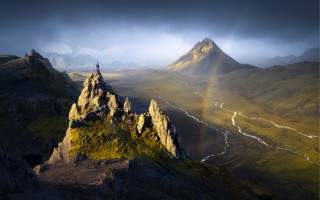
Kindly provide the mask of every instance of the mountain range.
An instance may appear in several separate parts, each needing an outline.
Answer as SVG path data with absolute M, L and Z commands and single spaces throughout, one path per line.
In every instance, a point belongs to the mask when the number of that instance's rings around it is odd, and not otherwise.
M 72 56 L 56 53 L 49 53 L 44 56 L 49 59 L 50 62 L 54 68 L 60 71 L 88 71 L 92 70 L 96 63 L 96 62 L 100 60 L 88 55 L 82 55 Z M 100 68 L 102 69 L 106 69 L 109 71 L 115 71 L 125 69 L 135 69 L 141 67 L 139 63 L 135 62 L 126 62 L 114 61 L 110 63 L 100 63 Z M 1 62 L 1 57 L 0 59 L 0 64 Z
M 282 56 L 284 57 L 278 56 L 270 58 L 260 58 L 255 60 L 257 61 L 254 61 L 251 63 L 260 67 L 270 67 L 274 65 L 286 65 L 295 63 L 299 62 L 310 61 L 315 62 L 319 62 L 320 60 L 319 58 L 320 52 L 319 48 L 309 48 L 311 49 L 307 49 L 305 52 L 298 56 L 292 55 Z
M 78 55 L 74 57 L 57 53 L 49 53 L 44 56 L 47 58 L 48 58 L 53 67 L 60 70 L 74 68 L 83 68 L 87 67 L 88 68 L 94 66 L 97 60 L 91 56 L 87 55 Z

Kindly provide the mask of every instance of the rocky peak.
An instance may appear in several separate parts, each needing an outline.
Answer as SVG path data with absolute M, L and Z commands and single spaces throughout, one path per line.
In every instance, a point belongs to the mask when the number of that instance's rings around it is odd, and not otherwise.
M 97 74 L 92 73 L 89 76 L 85 81 L 83 86 L 84 86 L 82 91 L 78 99 L 78 103 L 77 104 L 79 108 L 79 111 L 82 112 L 89 108 L 96 109 L 104 105 L 107 92 L 105 83 L 102 76 Z
M 215 44 L 213 40 L 209 38 L 204 38 L 206 39 L 203 39 L 202 43 L 208 43 Z
M 28 56 L 32 57 L 30 56 L 37 58 L 44 59 L 38 52 L 33 49 L 26 55 Z
M 119 104 L 120 100 L 118 99 L 118 95 L 115 94 L 111 86 L 105 83 L 101 74 L 91 73 L 85 81 L 83 89 L 78 99 L 78 103 L 73 105 L 70 111 L 69 118 L 71 125 L 79 123 L 79 122 L 91 120 L 96 118 L 103 119 L 110 113 L 111 117 L 118 113 L 121 108 L 119 108 Z
M 49 60 L 40 55 L 38 52 L 33 49 L 21 59 L 27 64 L 29 72 L 29 75 L 33 77 L 37 77 L 40 76 L 44 78 L 50 78 L 52 75 L 52 73 L 57 73 L 57 72 L 52 66 Z
M 217 74 L 229 72 L 237 69 L 244 68 L 239 63 L 232 58 L 226 54 L 216 45 L 214 41 L 208 38 L 206 38 L 200 42 L 196 43 L 196 44 L 190 51 L 183 55 L 177 60 L 171 64 L 167 66 L 168 70 L 176 71 L 180 71 L 184 73 L 197 74 L 205 75 L 210 74 L 213 72 L 217 73 Z
M 202 42 L 198 42 L 191 51 L 196 57 L 197 54 L 199 58 L 201 55 L 205 55 L 206 54 L 213 49 L 219 49 L 217 45 L 214 42 L 214 41 L 208 38 L 205 38 Z

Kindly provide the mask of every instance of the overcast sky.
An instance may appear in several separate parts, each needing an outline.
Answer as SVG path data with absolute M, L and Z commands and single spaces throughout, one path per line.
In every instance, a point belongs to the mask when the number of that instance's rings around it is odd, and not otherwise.
M 137 62 L 141 65 L 158 66 L 164 66 L 175 60 L 197 43 L 207 37 L 213 39 L 225 52 L 240 62 L 249 63 L 251 59 L 261 56 L 270 56 L 294 54 L 298 55 L 308 48 L 319 47 L 319 0 L 252 0 L 244 1 L 236 0 L 232 1 L 228 0 L 219 1 L 211 0 L 184 0 L 178 1 L 154 0 L 118 0 L 114 1 L 100 0 L 39 1 L 29 0 L 2 0 L 0 6 L 0 54 L 15 54 L 21 56 L 33 48 L 41 53 L 54 52 L 73 55 L 86 54 L 90 55 L 105 63 L 110 63 L 114 61 L 129 62 Z

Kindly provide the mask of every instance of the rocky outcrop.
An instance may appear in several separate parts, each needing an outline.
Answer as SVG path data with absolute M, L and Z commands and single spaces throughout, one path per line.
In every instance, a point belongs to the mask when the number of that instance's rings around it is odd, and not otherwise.
M 119 104 L 118 106 L 116 95 L 111 95 L 108 103 L 108 106 L 110 110 L 110 114 L 112 117 L 116 115 L 117 113 L 118 115 L 119 109 Z
M 138 136 L 142 136 L 140 135 L 147 129 L 145 128 L 150 128 L 155 130 L 159 139 L 162 144 L 173 157 L 180 158 L 186 158 L 188 157 L 186 153 L 183 148 L 181 136 L 180 135 L 176 130 L 174 126 L 170 121 L 169 117 L 163 114 L 160 110 L 158 106 L 156 101 L 152 98 L 149 108 L 149 112 L 140 114 L 137 120 L 137 130 Z
M 142 113 L 141 115 L 140 113 L 138 120 L 137 131 L 140 137 L 141 133 L 146 129 L 144 128 L 151 126 L 149 125 L 150 119 L 150 115 L 147 113 Z
M 117 94 L 115 94 L 111 86 L 105 83 L 101 74 L 92 73 L 87 78 L 84 83 L 84 87 L 78 99 L 78 102 L 73 104 L 70 110 L 69 115 L 69 126 L 66 132 L 66 134 L 62 142 L 54 149 L 52 154 L 50 158 L 47 162 L 47 164 L 53 164 L 62 161 L 69 163 L 75 161 L 78 156 L 72 157 L 69 156 L 72 146 L 72 142 L 71 141 L 72 137 L 71 133 L 72 129 L 88 122 L 92 120 L 102 120 L 106 119 L 109 114 L 112 118 L 121 116 L 124 108 L 120 107 L 121 104 Z M 111 119 L 111 123 L 118 120 L 119 119 Z M 131 104 L 128 101 L 127 104 Z
M 173 156 L 178 157 L 186 158 L 187 156 L 183 148 L 181 137 L 179 133 L 178 134 L 174 126 L 170 121 L 168 116 L 164 115 L 160 110 L 158 106 L 156 101 L 152 99 L 149 108 L 149 112 L 153 126 L 156 131 L 161 142 L 166 148 Z
M 112 117 L 120 112 L 121 108 L 119 106 L 119 102 L 118 95 L 114 93 L 114 91 L 111 86 L 105 83 L 101 74 L 91 73 L 84 83 L 84 87 L 78 99 L 78 103 L 72 105 L 69 115 L 70 125 L 75 126 L 80 123 L 86 122 L 95 119 L 105 119 L 109 113 Z
M 109 120 L 108 122 L 112 124 L 117 124 L 121 122 L 128 124 L 138 121 L 137 128 L 137 136 L 140 137 L 143 131 L 147 128 L 157 131 L 157 135 L 156 139 L 161 141 L 161 142 L 172 156 L 178 158 L 186 158 L 186 154 L 183 149 L 180 135 L 176 132 L 175 128 L 171 123 L 168 117 L 160 112 L 159 108 L 155 100 L 152 100 L 149 109 L 149 113 L 144 113 L 139 116 L 137 115 L 130 114 L 131 108 L 131 104 L 127 97 L 124 102 L 123 102 L 119 96 L 113 91 L 112 87 L 104 82 L 101 74 L 94 73 L 89 75 L 89 77 L 85 80 L 83 89 L 79 97 L 78 102 L 72 105 L 69 114 L 69 126 L 66 132 L 66 134 L 63 140 L 53 152 L 46 164 L 53 164 L 62 161 L 66 163 L 74 162 L 83 155 L 76 155 L 72 157 L 69 155 L 72 149 L 72 129 L 83 125 L 92 120 Z
M 106 101 L 107 101 L 106 96 L 107 92 L 105 83 L 102 76 L 95 74 L 92 73 L 85 81 L 84 83 L 84 87 L 78 99 L 78 102 L 76 106 L 79 115 L 84 115 L 78 117 L 84 119 L 89 115 L 95 115 L 101 118 L 104 118 L 107 112 Z
M 130 114 L 131 108 L 131 103 L 129 101 L 128 96 L 125 100 L 124 104 L 123 109 L 125 113 Z

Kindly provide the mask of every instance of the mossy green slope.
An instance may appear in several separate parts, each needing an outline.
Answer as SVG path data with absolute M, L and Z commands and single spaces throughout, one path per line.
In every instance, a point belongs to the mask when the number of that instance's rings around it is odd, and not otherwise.
M 85 155 L 90 158 L 96 159 L 119 158 L 154 158 L 164 156 L 169 156 L 169 155 L 164 146 L 160 142 L 154 130 L 149 128 L 144 131 L 140 137 L 137 137 L 136 130 L 136 124 L 127 124 L 122 122 L 118 124 L 110 124 L 110 122 L 106 120 L 95 120 L 76 128 L 73 128 L 71 132 L 72 136 L 72 148 L 70 153 L 71 157 L 78 154 Z

